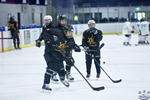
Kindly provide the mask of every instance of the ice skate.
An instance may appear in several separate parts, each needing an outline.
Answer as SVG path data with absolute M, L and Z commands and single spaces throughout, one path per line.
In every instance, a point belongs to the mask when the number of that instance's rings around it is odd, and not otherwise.
M 66 74 L 66 77 L 69 82 L 70 81 L 74 81 L 74 77 L 71 76 L 69 72 Z
M 62 83 L 67 87 L 71 86 L 70 85 L 66 80 L 61 80 Z
M 51 77 L 52 82 L 54 83 L 58 83 L 59 80 L 58 80 L 56 75 L 55 75 Z
M 42 88 L 43 90 L 52 91 L 52 90 L 49 86 L 48 84 L 43 84 Z

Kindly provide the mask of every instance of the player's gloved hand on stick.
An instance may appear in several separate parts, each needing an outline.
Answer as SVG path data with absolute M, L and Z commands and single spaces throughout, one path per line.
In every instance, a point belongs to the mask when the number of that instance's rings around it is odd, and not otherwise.
M 85 46 L 83 46 L 84 50 L 87 52 L 91 51 L 90 50 L 89 47 Z
M 70 66 L 73 66 L 75 62 L 73 58 L 74 57 L 65 57 L 66 64 Z
M 34 41 L 36 42 L 36 47 L 40 47 L 41 45 L 41 41 L 39 40 Z
M 91 49 L 90 51 L 89 47 L 85 46 L 83 47 L 87 55 L 88 53 L 90 56 L 91 52 Z
M 74 47 L 75 52 L 81 52 L 81 49 L 80 48 L 76 43 Z

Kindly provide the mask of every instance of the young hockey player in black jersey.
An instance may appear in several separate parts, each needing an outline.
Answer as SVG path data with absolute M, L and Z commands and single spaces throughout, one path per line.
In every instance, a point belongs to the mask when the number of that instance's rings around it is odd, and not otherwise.
M 100 53 L 99 46 L 100 42 L 102 39 L 102 32 L 99 30 L 95 28 L 95 21 L 93 20 L 89 20 L 88 23 L 89 29 L 85 30 L 83 33 L 82 45 L 86 51 L 85 57 L 86 61 L 86 69 L 87 73 L 86 77 L 89 78 L 91 73 L 91 66 L 92 62 L 92 58 L 93 56 L 95 60 L 99 63 L 100 63 Z M 96 63 L 95 61 L 94 61 L 97 73 L 96 77 L 99 78 L 100 76 L 100 72 L 101 72 L 99 67 Z
M 67 18 L 63 15 L 59 15 L 61 16 L 58 16 L 57 21 L 58 19 L 57 24 L 55 27 L 61 30 L 61 33 L 64 34 L 64 24 L 65 26 L 67 24 L 66 19 Z M 55 82 L 56 82 L 60 81 L 58 80 L 56 75 L 58 74 L 56 72 L 53 76 L 52 78 L 51 76 L 51 80 Z M 64 35 L 64 36 L 65 36 L 66 35 Z
M 67 19 L 65 15 L 61 15 L 59 16 L 58 17 L 58 23 L 57 28 L 59 28 L 64 35 L 65 36 L 66 46 L 66 50 L 65 48 L 66 52 L 66 55 L 70 57 L 68 58 L 72 58 L 72 51 L 74 48 L 75 52 L 80 52 L 81 50 L 77 44 L 76 44 L 72 35 L 73 29 L 74 28 L 70 25 L 67 25 Z M 69 65 L 66 61 L 66 78 L 69 80 L 67 81 L 72 81 L 75 79 L 70 75 L 71 71 L 71 65 Z M 52 79 L 52 80 L 57 81 L 56 76 L 56 74 Z
M 66 81 L 65 80 L 65 73 L 63 61 L 64 60 L 64 56 L 60 51 L 60 49 L 64 49 L 65 45 L 64 33 L 63 35 L 62 33 L 58 28 L 54 28 L 52 25 L 52 17 L 49 15 L 48 15 L 44 17 L 45 25 L 44 24 L 42 32 L 38 40 L 36 40 L 36 46 L 39 47 L 41 46 L 41 41 L 44 40 L 45 44 L 45 50 L 44 57 L 47 64 L 47 67 L 44 78 L 44 83 L 42 87 L 42 89 L 49 90 L 53 90 L 48 86 L 50 82 L 50 78 L 55 74 L 53 73 L 58 73 L 61 81 L 66 87 L 69 87 L 69 83 Z M 65 59 L 66 61 L 70 63 L 70 65 L 72 65 L 75 63 L 70 59 Z
M 72 50 L 75 50 L 75 52 L 80 52 L 81 51 L 80 47 L 76 44 L 73 37 L 73 32 L 72 34 L 73 30 L 73 27 L 71 25 L 68 25 L 64 26 L 64 32 L 66 39 L 67 43 L 66 44 L 66 55 L 71 58 L 72 58 Z M 69 80 L 67 81 L 72 81 L 75 79 L 70 75 L 71 71 L 71 67 L 73 66 L 69 65 L 70 64 L 66 62 L 66 78 Z

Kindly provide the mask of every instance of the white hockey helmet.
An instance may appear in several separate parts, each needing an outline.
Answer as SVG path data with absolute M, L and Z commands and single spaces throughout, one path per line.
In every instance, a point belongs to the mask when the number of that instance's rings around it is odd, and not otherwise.
M 88 22 L 88 26 L 90 24 L 95 24 L 95 21 L 93 20 L 89 20 Z
M 45 17 L 44 15 L 44 20 L 45 24 L 48 24 L 52 22 L 52 16 L 48 15 L 46 15 Z

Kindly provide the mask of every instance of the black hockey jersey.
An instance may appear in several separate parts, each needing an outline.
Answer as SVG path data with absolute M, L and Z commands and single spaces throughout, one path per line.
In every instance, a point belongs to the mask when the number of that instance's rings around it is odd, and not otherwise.
M 99 47 L 99 44 L 102 39 L 103 38 L 102 33 L 101 31 L 95 28 L 91 28 L 86 30 L 83 32 L 82 42 L 82 46 L 86 46 L 90 48 L 90 49 L 94 49 Z

